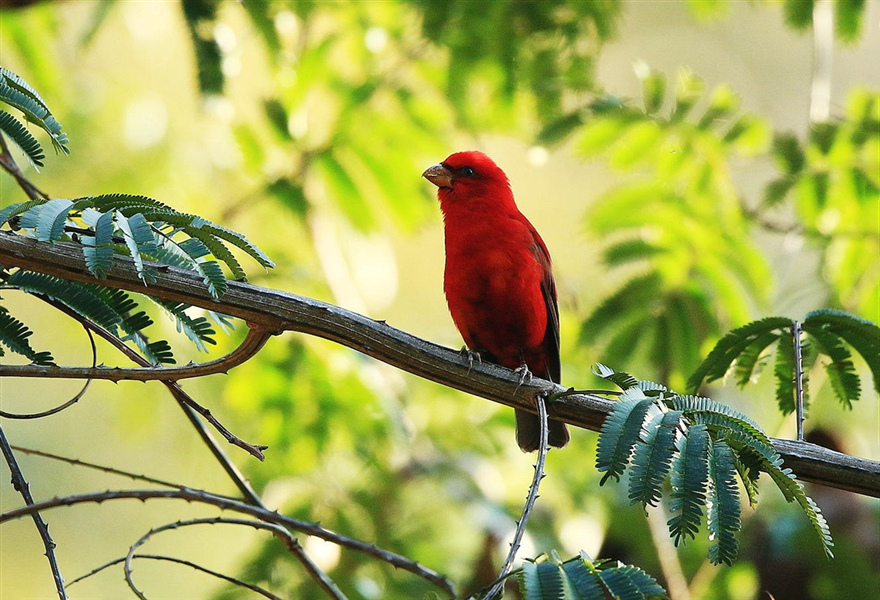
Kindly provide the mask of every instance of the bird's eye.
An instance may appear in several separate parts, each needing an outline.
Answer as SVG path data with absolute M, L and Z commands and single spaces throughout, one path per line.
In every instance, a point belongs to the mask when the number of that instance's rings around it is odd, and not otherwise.
M 460 170 L 462 175 L 467 177 L 471 177 L 475 175 L 475 172 L 473 168 L 469 167 L 464 167 Z

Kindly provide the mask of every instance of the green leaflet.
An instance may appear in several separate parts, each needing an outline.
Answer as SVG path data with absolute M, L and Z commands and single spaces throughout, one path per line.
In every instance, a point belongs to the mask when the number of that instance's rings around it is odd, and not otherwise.
M 204 317 L 192 317 L 186 314 L 185 310 L 188 306 L 182 303 L 178 303 L 155 300 L 153 300 L 175 318 L 178 332 L 182 332 L 186 334 L 189 339 L 194 342 L 199 350 L 203 352 L 208 352 L 207 344 L 215 345 L 216 341 L 213 337 L 216 333 L 208 320 Z
M 142 253 L 149 253 L 155 251 L 155 241 L 149 225 L 142 214 L 136 212 L 130 219 L 117 209 L 115 213 L 115 219 L 118 226 L 123 235 L 124 241 L 135 264 L 139 277 L 149 284 L 155 281 L 155 272 L 145 266 Z
M 737 385 L 742 388 L 753 380 L 753 378 L 760 374 L 762 367 L 762 359 L 764 355 L 764 351 L 775 342 L 779 341 L 782 336 L 774 331 L 769 331 L 755 338 L 739 355 L 735 360 L 734 371 Z
M 26 325 L 9 314 L 4 307 L 0 306 L 0 356 L 4 356 L 3 346 L 15 353 L 26 357 L 34 364 L 46 366 L 55 364 L 51 353 L 46 351 L 38 352 L 34 350 L 28 338 L 34 333 Z
M 675 448 L 675 441 L 680 419 L 683 414 L 680 410 L 656 414 L 643 428 L 641 435 L 642 444 L 638 444 L 634 453 L 630 479 L 629 496 L 631 503 L 656 506 L 661 496 L 662 485 L 670 468 Z
M 91 245 L 87 244 L 87 237 L 83 241 L 83 252 L 87 267 L 98 279 L 104 279 L 113 262 L 114 248 L 113 239 L 114 227 L 113 212 L 100 214 L 94 227 L 95 235 Z
M 827 309 L 809 312 L 806 316 L 803 323 L 804 330 L 811 333 L 821 327 L 835 334 L 845 341 L 862 356 L 871 371 L 874 384 L 874 390 L 880 393 L 880 327 L 870 321 L 842 311 Z
M 796 410 L 796 388 L 794 380 L 795 368 L 795 356 L 793 346 L 790 340 L 783 340 L 778 344 L 775 357 L 774 374 L 776 381 L 776 398 L 780 411 L 784 414 L 790 414 Z
M 609 598 L 624 600 L 641 600 L 666 598 L 665 591 L 654 578 L 637 567 L 610 560 L 593 561 L 586 553 L 581 552 L 579 556 L 563 562 L 553 554 L 549 557 L 545 555 L 534 560 L 525 562 L 518 576 L 521 592 L 525 600 L 605 600 Z
M 791 326 L 791 319 L 780 317 L 769 317 L 749 324 L 731 331 L 720 340 L 703 362 L 691 376 L 686 386 L 691 392 L 696 392 L 704 381 L 708 382 L 723 377 L 735 359 L 758 339 L 775 330 Z
M 741 526 L 740 516 L 739 493 L 735 478 L 736 472 L 733 453 L 728 445 L 722 440 L 716 440 L 711 445 L 711 451 L 709 455 L 709 479 L 711 483 L 708 496 L 709 508 L 707 519 L 707 527 L 714 542 L 710 547 L 709 554 L 710 561 L 715 564 L 725 563 L 731 565 L 736 557 L 738 546 L 736 535 Z
M 49 110 L 46 104 L 36 91 L 20 77 L 12 72 L 0 67 L 0 100 L 22 111 L 28 121 L 37 125 L 49 134 L 53 144 L 57 151 L 69 153 L 67 136 L 62 131 L 62 127 Z
M 844 408 L 851 409 L 853 401 L 857 401 L 861 394 L 861 383 L 852 360 L 852 355 L 841 340 L 834 333 L 823 328 L 811 327 L 805 331 L 814 339 L 819 350 L 830 358 L 830 362 L 826 363 L 825 367 L 833 392 Z
M 643 421 L 651 414 L 659 411 L 653 400 L 646 398 L 643 392 L 637 388 L 632 388 L 624 393 L 603 425 L 597 451 L 596 465 L 598 471 L 605 473 L 600 482 L 601 486 L 610 478 L 618 480 L 628 465 L 635 445 L 638 441 Z
M 39 241 L 52 242 L 61 238 L 64 232 L 64 227 L 73 202 L 67 199 L 55 199 L 37 204 L 22 214 L 19 225 L 22 229 L 33 229 L 35 236 Z
M 26 156 L 30 163 L 37 168 L 43 166 L 43 161 L 45 155 L 37 139 L 16 119 L 8 112 L 0 110 L 0 131 L 19 147 Z
M 698 424 L 690 427 L 685 435 L 680 436 L 676 441 L 676 454 L 672 463 L 671 478 L 670 511 L 673 516 L 667 523 L 676 546 L 686 543 L 687 537 L 695 538 L 703 516 L 702 509 L 705 504 L 709 476 L 708 455 L 710 440 L 708 429 L 705 425 Z
M 137 302 L 126 291 L 94 285 L 72 282 L 48 275 L 20 270 L 7 278 L 7 284 L 32 294 L 42 295 L 61 303 L 84 317 L 108 330 L 115 335 L 120 335 L 121 329 L 123 340 L 131 340 L 152 364 L 174 363 L 174 358 L 169 343 L 163 339 L 149 342 L 142 331 L 153 323 L 144 311 L 135 311 L 138 307 Z

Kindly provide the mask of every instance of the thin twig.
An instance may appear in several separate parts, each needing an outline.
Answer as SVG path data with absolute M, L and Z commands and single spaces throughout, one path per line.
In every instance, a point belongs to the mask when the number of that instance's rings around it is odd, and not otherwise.
M 240 501 L 199 490 L 183 489 L 120 490 L 88 493 L 55 498 L 10 510 L 0 515 L 0 524 L 38 512 L 64 506 L 70 506 L 87 503 L 100 503 L 111 500 L 134 499 L 144 501 L 152 499 L 172 499 L 203 503 L 223 509 L 249 515 L 267 523 L 273 523 L 320 538 L 343 547 L 374 557 L 395 567 L 423 578 L 450 595 L 454 596 L 452 584 L 446 577 L 405 557 L 371 544 L 330 531 L 317 524 L 287 516 L 280 513 Z
M 548 448 L 548 422 L 545 398 L 539 394 L 536 398 L 540 428 L 540 437 L 537 460 L 534 469 L 534 476 L 530 486 L 526 501 L 505 561 L 499 574 L 497 583 L 484 595 L 484 600 L 493 600 L 502 590 L 507 576 L 511 569 L 527 526 L 528 520 L 537 499 L 540 483 L 544 476 L 544 465 Z
M 33 509 L 30 513 L 45 547 L 45 554 L 49 562 L 58 595 L 60 600 L 67 600 L 64 584 L 64 580 L 61 574 L 54 550 L 56 546 L 50 535 L 47 523 L 43 520 L 39 510 Z M 28 483 L 25 479 L 1 426 L 0 428 L 0 447 L 11 472 L 11 481 L 14 489 L 20 493 L 28 509 L 36 506 L 30 491 Z
M 88 390 L 92 382 L 92 379 L 88 379 L 82 388 L 74 397 L 60 405 L 50 409 L 37 413 L 11 413 L 6 411 L 0 410 L 0 417 L 12 419 L 37 419 L 57 414 L 78 402 L 85 394 Z M 92 367 L 95 367 L 97 363 L 97 349 L 92 331 L 83 324 L 83 327 L 89 339 L 92 353 Z
M 27 454 L 64 462 L 68 464 L 92 469 L 111 474 L 125 477 L 136 481 L 140 481 L 174 489 L 189 489 L 187 486 L 180 484 L 148 476 L 76 459 L 16 445 L 11 445 L 12 449 Z M 221 494 L 215 493 L 215 495 L 229 498 L 235 500 L 235 498 Z
M 246 337 L 236 349 L 221 358 L 198 364 L 191 363 L 180 367 L 168 367 L 148 366 L 144 368 L 125 368 L 100 366 L 82 367 L 27 365 L 0 365 L 0 377 L 17 377 L 51 379 L 55 378 L 121 381 L 175 381 L 190 378 L 196 378 L 221 373 L 225 374 L 231 369 L 245 362 L 257 354 L 272 334 L 259 327 L 255 326 L 250 328 Z
M 794 379 L 796 396 L 797 441 L 804 441 L 804 422 L 805 418 L 804 403 L 803 378 L 803 367 L 801 337 L 801 322 L 794 320 L 791 327 L 793 342 L 795 365 L 795 375 Z
M 131 559 L 146 559 L 170 562 L 186 566 L 193 569 L 220 579 L 224 580 L 237 586 L 254 592 L 272 600 L 284 600 L 284 599 L 261 587 L 230 576 L 222 573 L 211 570 L 190 561 L 169 556 L 148 554 L 134 554 Z M 120 557 L 97 567 L 91 571 L 70 581 L 67 585 L 68 588 L 78 582 L 97 574 L 110 567 L 126 562 L 126 557 Z
M 276 537 L 280 538 L 292 553 L 305 556 L 304 551 L 294 536 L 283 526 L 254 520 L 219 517 L 199 518 L 171 523 L 152 529 L 136 541 L 130 548 L 124 562 L 124 570 L 125 578 L 129 586 L 136 595 L 143 600 L 147 600 L 135 585 L 131 576 L 131 562 L 136 550 L 156 534 L 185 527 L 203 525 L 226 524 L 247 526 L 257 529 L 263 529 L 273 532 Z M 318 582 L 328 595 L 335 600 L 347 600 L 345 595 L 338 588 L 334 582 L 319 569 L 315 573 L 310 573 Z M 308 564 L 314 565 L 310 558 L 306 557 Z

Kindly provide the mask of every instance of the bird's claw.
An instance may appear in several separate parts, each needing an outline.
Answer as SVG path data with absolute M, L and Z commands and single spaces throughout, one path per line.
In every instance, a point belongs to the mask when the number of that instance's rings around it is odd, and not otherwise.
M 522 365 L 514 370 L 514 373 L 519 375 L 519 381 L 517 387 L 517 391 L 525 382 L 531 383 L 533 376 L 531 372 L 526 364 L 522 364 Z
M 469 350 L 466 346 L 461 349 L 460 353 L 466 356 L 468 361 L 468 376 L 473 369 L 475 358 L 478 364 L 482 365 L 482 358 L 479 352 Z

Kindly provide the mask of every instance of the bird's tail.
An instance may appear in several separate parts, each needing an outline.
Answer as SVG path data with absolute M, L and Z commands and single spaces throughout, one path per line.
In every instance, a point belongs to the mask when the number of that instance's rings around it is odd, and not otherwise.
M 538 450 L 540 443 L 540 421 L 538 416 L 526 411 L 516 410 L 516 436 L 519 447 L 525 452 L 530 452 Z M 559 421 L 548 420 L 548 442 L 549 446 L 560 448 L 566 445 L 569 440 L 569 433 L 565 424 Z

